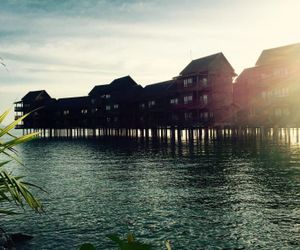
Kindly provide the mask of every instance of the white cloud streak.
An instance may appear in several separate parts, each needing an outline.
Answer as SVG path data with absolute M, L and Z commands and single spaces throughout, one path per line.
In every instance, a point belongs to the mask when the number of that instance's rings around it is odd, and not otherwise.
M 95 84 L 108 83 L 117 77 L 130 74 L 139 83 L 143 85 L 168 79 L 177 75 L 191 59 L 222 51 L 238 72 L 253 65 L 262 49 L 300 41 L 300 34 L 296 31 L 300 22 L 298 1 L 292 0 L 239 1 L 235 0 L 187 1 L 77 1 L 73 0 L 61 1 L 41 1 L 31 0 L 13 1 L 3 0 L 0 4 L 0 53 L 10 70 L 10 74 L 0 69 L 0 99 L 4 92 L 13 100 L 22 93 L 36 89 L 47 89 L 52 94 L 58 97 L 73 95 L 85 95 Z

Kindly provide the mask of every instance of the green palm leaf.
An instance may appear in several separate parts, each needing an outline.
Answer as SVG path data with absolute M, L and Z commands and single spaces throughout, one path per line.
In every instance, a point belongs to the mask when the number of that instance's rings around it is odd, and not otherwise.
M 8 202 L 13 203 L 18 206 L 23 208 L 26 205 L 32 209 L 37 212 L 43 212 L 43 207 L 39 200 L 34 197 L 34 196 L 28 188 L 29 187 L 33 187 L 41 189 L 36 185 L 32 184 L 28 182 L 24 182 L 22 176 L 15 176 L 11 173 L 7 172 L 4 167 L 11 161 L 9 160 L 0 162 L 0 215 L 12 215 L 17 213 L 11 209 L 2 209 L 1 204 L 4 202 Z M 25 135 L 18 137 L 11 134 L 10 131 L 15 128 L 15 126 L 28 116 L 30 113 L 23 116 L 11 123 L 7 126 L 0 129 L 0 138 L 8 135 L 11 139 L 4 142 L 0 142 L 0 154 L 2 154 L 13 160 L 14 160 L 23 165 L 21 161 L 18 158 L 16 154 L 15 146 L 29 141 L 35 138 L 39 133 L 33 133 Z M 0 124 L 2 123 L 9 113 L 9 109 L 0 115 Z

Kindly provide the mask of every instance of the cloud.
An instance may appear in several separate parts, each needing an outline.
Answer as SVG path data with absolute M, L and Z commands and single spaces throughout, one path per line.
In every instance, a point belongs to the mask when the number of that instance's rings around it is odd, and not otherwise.
M 133 0 L 129 1 L 113 0 L 87 0 L 83 1 L 73 0 L 0 0 L 0 53 L 11 72 L 0 69 L 0 95 L 5 91 L 12 96 L 15 90 L 16 96 L 32 89 L 47 89 L 57 96 L 86 94 L 94 84 L 108 83 L 114 78 L 130 74 L 139 83 L 143 85 L 170 79 L 181 71 L 190 60 L 222 51 L 238 72 L 253 65 L 262 49 L 300 41 L 300 36 L 296 31 L 300 21 L 296 6 L 300 5 L 294 0 L 239 1 L 235 0 L 213 0 L 197 1 L 187 0 L 159 1 Z

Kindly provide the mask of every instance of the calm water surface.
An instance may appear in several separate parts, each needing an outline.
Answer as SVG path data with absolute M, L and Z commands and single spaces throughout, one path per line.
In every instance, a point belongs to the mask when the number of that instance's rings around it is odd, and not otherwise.
M 27 176 L 27 180 L 42 186 L 48 193 L 36 192 L 43 202 L 46 212 L 40 216 L 28 210 L 20 215 L 3 219 L 0 223 L 9 231 L 20 231 L 33 235 L 34 239 L 19 249 L 77 249 L 80 244 L 91 241 L 99 249 L 117 249 L 105 235 L 115 233 L 123 236 L 130 231 L 134 233 L 138 239 L 153 245 L 155 249 L 164 249 L 163 244 L 166 239 L 172 240 L 173 249 L 300 249 L 300 144 L 295 142 L 266 139 L 229 138 L 219 141 L 200 142 L 192 144 L 173 145 L 152 141 L 146 142 L 122 139 L 78 140 L 37 140 L 18 147 L 21 157 L 26 166 L 16 168 L 15 173 Z

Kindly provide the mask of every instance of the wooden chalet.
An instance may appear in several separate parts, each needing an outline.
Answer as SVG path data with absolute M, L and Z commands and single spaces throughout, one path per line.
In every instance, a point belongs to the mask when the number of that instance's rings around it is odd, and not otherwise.
M 48 115 L 52 112 L 50 110 L 52 105 L 55 101 L 55 99 L 51 98 L 49 94 L 44 90 L 37 91 L 31 91 L 26 94 L 21 100 L 22 101 L 15 102 L 15 120 L 16 120 L 25 114 L 31 112 L 33 113 L 21 122 L 16 128 L 31 128 L 35 129 L 40 128 L 49 128 L 52 124 L 52 117 Z
M 175 82 L 172 80 L 168 81 L 147 85 L 143 90 L 138 98 L 137 106 L 138 126 L 140 128 L 153 128 L 166 127 L 169 125 L 169 121 L 168 117 L 170 108 L 169 101 L 172 96 L 172 92 L 171 88 Z
M 298 113 L 300 89 L 299 80 L 300 82 L 300 74 L 299 70 L 300 64 L 300 43 L 291 45 L 265 50 L 260 55 L 254 67 L 246 69 L 241 73 L 234 84 L 234 102 L 238 108 L 236 115 L 236 124 L 240 126 L 249 127 L 298 127 L 300 124 L 300 116 Z
M 89 99 L 86 95 L 81 97 L 62 98 L 58 100 L 51 105 L 51 112 L 50 116 L 54 118 L 53 120 L 54 122 L 53 127 L 57 129 L 78 128 L 86 128 L 89 123 L 88 117 L 89 103 Z
M 89 94 L 90 101 L 89 118 L 89 127 L 94 127 L 98 128 L 102 127 L 113 128 L 136 128 L 136 119 L 135 114 L 136 106 L 136 98 L 141 92 L 143 88 L 139 85 L 129 76 L 124 77 L 113 80 L 110 84 L 104 85 L 95 86 Z
M 206 57 L 194 60 L 184 68 L 176 80 L 175 86 L 176 92 L 176 96 L 174 100 L 170 100 L 177 108 L 175 111 L 175 117 L 177 116 L 180 121 L 182 121 L 184 127 L 194 126 L 195 127 L 204 127 L 227 126 L 231 125 L 233 116 L 232 111 L 232 105 L 233 101 L 232 92 L 232 85 L 233 77 L 236 75 L 233 68 L 222 53 L 218 53 Z

